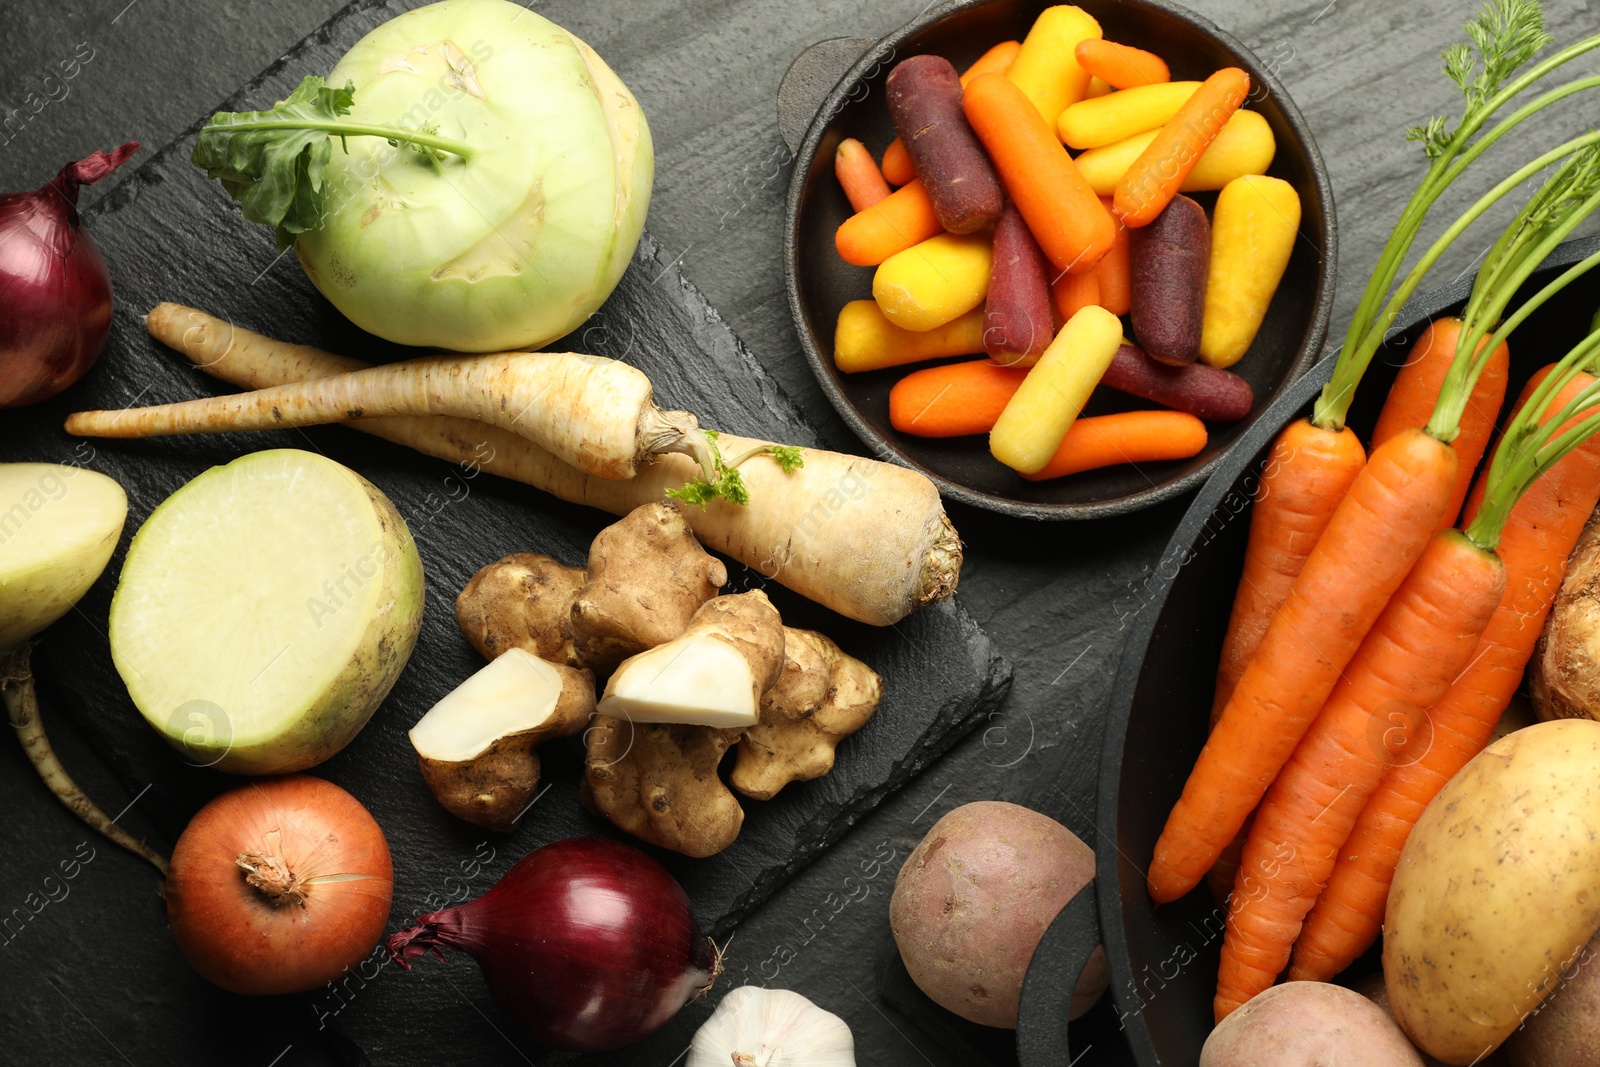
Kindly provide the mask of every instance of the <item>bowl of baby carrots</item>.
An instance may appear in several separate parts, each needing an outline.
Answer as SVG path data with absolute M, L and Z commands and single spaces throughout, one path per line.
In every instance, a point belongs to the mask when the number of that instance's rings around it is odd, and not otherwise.
M 825 99 L 797 154 L 787 207 L 785 283 L 801 343 L 823 390 L 846 423 L 876 452 L 927 474 L 947 498 L 1005 514 L 1038 519 L 1081 519 L 1132 512 L 1200 485 L 1258 414 L 1322 354 L 1331 307 L 1335 248 L 1331 191 L 1313 140 L 1288 95 L 1254 55 L 1204 19 L 1160 0 L 1066 5 L 991 0 L 943 4 L 868 49 Z

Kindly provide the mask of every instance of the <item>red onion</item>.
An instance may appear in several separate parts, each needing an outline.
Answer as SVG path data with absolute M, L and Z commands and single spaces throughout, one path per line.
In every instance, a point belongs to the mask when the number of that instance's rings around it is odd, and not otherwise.
M 110 330 L 112 306 L 111 280 L 105 260 L 81 221 L 76 206 L 79 186 L 94 183 L 114 170 L 139 148 L 131 141 L 110 153 L 100 152 L 65 166 L 53 180 L 34 192 L 0 195 L 0 409 L 46 400 L 76 382 L 94 363 Z
M 418 925 L 392 935 L 386 943 L 390 956 L 404 968 L 430 950 L 442 959 L 441 945 L 460 947 L 477 959 L 498 1005 L 529 1035 L 548 1045 L 581 1052 L 607 1051 L 627 1045 L 659 1029 L 686 1004 L 709 990 L 722 965 L 714 944 L 701 933 L 683 889 L 660 864 L 633 847 L 597 838 L 574 838 L 541 847 L 519 861 L 485 895 L 460 906 L 421 916 Z

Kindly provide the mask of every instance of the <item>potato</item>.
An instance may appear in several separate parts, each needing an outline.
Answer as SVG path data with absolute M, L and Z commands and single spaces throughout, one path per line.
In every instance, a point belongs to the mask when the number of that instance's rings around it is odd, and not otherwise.
M 1198 357 L 1202 333 L 1211 249 L 1210 227 L 1203 208 L 1190 198 L 1178 194 L 1148 226 L 1130 229 L 1131 321 L 1135 337 L 1148 355 L 1160 362 L 1177 366 L 1193 364 Z
M 1261 992 L 1215 1027 L 1203 1048 L 1198 1067 L 1424 1067 L 1424 1061 L 1381 1007 L 1351 989 L 1320 982 L 1289 982 Z
M 1474 758 L 1427 807 L 1404 847 L 1385 911 L 1383 965 L 1395 1018 L 1419 1047 L 1449 1064 L 1472 1064 L 1507 1039 L 1555 986 L 1563 969 L 1584 947 L 1600 924 L 1600 722 L 1587 718 L 1536 724 L 1500 739 Z
M 1540 719 L 1579 718 L 1600 719 L 1600 521 L 1591 517 L 1568 561 L 1566 575 L 1528 669 L 1528 689 Z
M 1526 1020 L 1522 1028 L 1509 1038 L 1503 1048 L 1512 1067 L 1600 1067 L 1600 937 L 1591 940 L 1575 962 L 1563 972 L 1561 985 L 1540 1006 L 1538 1012 Z
M 1353 984 L 1351 988 L 1382 1008 L 1387 1016 L 1393 1021 L 1393 1014 L 1383 974 L 1381 970 L 1371 973 Z M 1503 1049 L 1497 1049 L 1475 1067 L 1506 1067 L 1507 1061 Z M 1441 1061 L 1419 1050 L 1418 1055 L 1424 1067 L 1447 1067 Z
M 890 925 L 902 958 L 914 982 L 936 1003 L 974 1023 L 1015 1029 L 1023 979 L 1039 941 L 1060 910 L 1094 877 L 1094 852 L 1066 828 L 1038 812 L 1002 801 L 980 801 L 956 808 L 936 822 L 900 870 L 890 904 Z M 1097 948 L 1076 989 L 1069 1017 L 1074 1019 L 1092 1007 L 1109 982 L 1103 950 Z

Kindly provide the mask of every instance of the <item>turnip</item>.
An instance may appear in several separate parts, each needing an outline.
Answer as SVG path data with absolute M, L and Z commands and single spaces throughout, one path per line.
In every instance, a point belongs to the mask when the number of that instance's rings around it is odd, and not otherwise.
M 118 542 L 127 512 L 126 494 L 114 480 L 93 471 L 50 463 L 0 463 L 0 689 L 10 722 L 42 779 L 69 810 L 106 837 L 167 873 L 167 860 L 120 828 L 78 788 L 57 759 L 42 724 L 30 664 L 32 638 L 73 608 L 104 570 Z
M 803 468 L 787 474 L 774 462 L 750 463 L 741 469 L 752 500 L 746 508 L 722 501 L 684 509 L 699 542 L 850 618 L 875 625 L 895 624 L 913 611 L 948 598 L 956 589 L 962 557 L 961 543 L 930 480 L 914 471 L 866 458 L 802 448 Z M 523 438 L 461 418 L 395 417 L 354 422 L 352 427 L 432 455 L 540 488 L 561 499 L 622 515 L 702 476 L 694 461 L 679 455 L 659 456 L 629 481 L 590 477 Z M 214 376 L 238 385 L 259 388 L 359 369 L 368 365 L 309 346 L 283 344 L 188 307 L 161 303 L 146 318 L 149 332 Z M 723 434 L 719 440 L 732 454 L 768 443 Z
M 423 607 L 422 569 L 414 542 L 399 514 L 383 493 L 354 472 L 313 452 L 285 449 L 253 453 L 199 475 L 158 506 L 133 538 L 109 613 L 112 656 L 134 703 L 153 727 L 195 763 L 241 773 L 279 774 L 311 767 L 338 752 L 363 727 L 397 679 L 416 641 Z

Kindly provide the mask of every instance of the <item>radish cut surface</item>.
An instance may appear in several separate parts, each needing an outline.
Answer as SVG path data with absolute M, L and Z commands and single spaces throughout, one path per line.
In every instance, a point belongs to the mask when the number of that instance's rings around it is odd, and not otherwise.
M 423 605 L 422 568 L 412 537 L 392 504 L 377 488 L 346 467 L 311 452 L 283 449 L 254 453 L 201 474 L 158 506 L 132 540 L 110 612 L 110 636 L 114 662 L 144 718 L 193 762 L 239 773 L 276 774 L 308 768 L 335 754 L 360 731 L 397 679 L 416 641 Z

